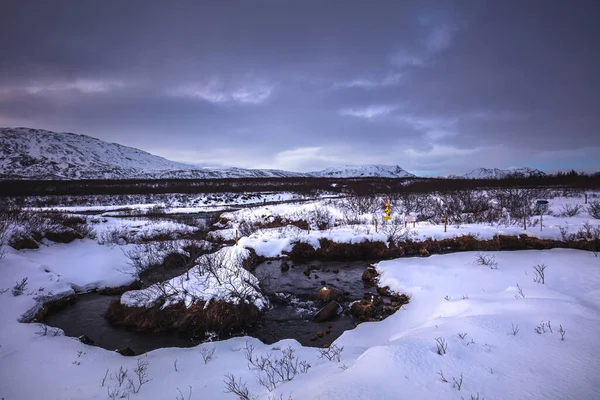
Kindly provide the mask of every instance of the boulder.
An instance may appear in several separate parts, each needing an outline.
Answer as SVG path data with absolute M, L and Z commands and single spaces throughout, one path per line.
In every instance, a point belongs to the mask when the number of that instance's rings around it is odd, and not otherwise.
M 375 279 L 379 274 L 373 266 L 368 266 L 363 273 L 362 278 L 363 281 L 371 283 L 374 283 Z
M 82 335 L 78 337 L 78 340 L 84 344 L 89 345 L 94 345 L 95 342 L 86 335 Z
M 290 268 L 289 264 L 288 263 L 284 261 L 283 263 L 282 261 L 281 268 L 281 272 L 287 272 Z
M 361 321 L 366 321 L 370 320 L 374 318 L 376 309 L 375 305 L 371 302 L 364 300 L 359 300 L 361 301 L 354 302 L 351 307 L 350 310 L 353 316 Z
M 314 319 L 315 322 L 324 322 L 332 319 L 337 316 L 338 312 L 341 307 L 338 303 L 334 301 L 330 301 L 330 302 L 318 311 L 315 316 Z
M 378 293 L 382 296 L 390 297 L 392 294 L 388 285 L 384 287 L 378 287 L 376 288 Z
M 341 292 L 335 288 L 331 288 L 323 287 L 318 292 L 317 296 L 318 300 L 319 300 L 324 303 L 328 303 L 331 301 L 336 301 L 340 298 L 341 294 Z
M 116 352 L 124 356 L 135 356 L 135 352 L 130 348 L 128 347 L 122 347 L 124 348 L 117 349 Z

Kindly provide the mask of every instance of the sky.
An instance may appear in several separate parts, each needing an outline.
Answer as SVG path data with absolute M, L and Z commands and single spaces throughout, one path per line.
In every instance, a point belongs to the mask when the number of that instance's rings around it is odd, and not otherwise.
M 347 164 L 394 164 L 420 175 L 465 173 L 477 167 L 504 168 L 526 166 L 550 171 L 575 169 L 588 172 L 600 170 L 600 11 L 598 0 L 418 1 L 319 1 L 315 0 L 181 1 L 1 0 L 0 5 L 0 127 L 22 126 L 78 133 L 138 148 L 173 160 L 206 165 L 280 169 L 303 172 Z

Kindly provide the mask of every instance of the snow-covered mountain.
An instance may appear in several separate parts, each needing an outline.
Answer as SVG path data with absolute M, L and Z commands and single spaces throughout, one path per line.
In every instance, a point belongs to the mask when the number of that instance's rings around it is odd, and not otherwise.
M 44 130 L 25 128 L 0 128 L 0 179 L 208 179 L 233 178 L 319 177 L 410 177 L 414 176 L 398 166 L 372 165 L 331 168 L 311 173 L 303 173 L 264 169 L 222 168 L 204 167 L 171 161 L 138 149 L 104 141 L 84 135 L 69 133 L 60 133 Z
M 534 169 L 526 167 L 518 167 L 501 170 L 496 168 L 479 168 L 472 171 L 460 177 L 462 178 L 475 179 L 498 179 L 505 178 L 509 176 L 518 177 L 545 176 L 546 174 L 538 169 Z
M 372 177 L 395 178 L 415 177 L 415 175 L 408 172 L 396 165 L 344 165 L 344 166 L 328 168 L 323 170 L 309 173 L 311 176 L 320 177 L 335 177 L 340 178 L 363 177 Z
M 0 128 L 0 178 L 9 179 L 111 179 L 146 178 L 150 179 L 163 178 L 226 178 L 259 177 L 290 177 L 307 175 L 297 173 L 275 170 L 255 170 L 236 168 L 204 168 L 200 166 L 171 161 L 138 149 L 104 141 L 84 135 L 69 133 L 60 133 L 37 129 L 21 128 Z

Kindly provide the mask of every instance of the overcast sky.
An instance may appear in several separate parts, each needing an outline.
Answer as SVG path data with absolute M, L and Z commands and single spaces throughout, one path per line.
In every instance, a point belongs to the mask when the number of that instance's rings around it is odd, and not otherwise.
M 24 126 L 85 134 L 105 140 L 136 147 L 173 160 L 217 165 L 309 171 L 344 164 L 394 164 L 419 175 L 463 173 L 477 167 L 531 166 L 549 171 L 569 169 L 597 171 L 600 165 L 600 0 L 438 1 L 307 1 L 176 1 L 41 1 L 1 0 L 0 5 L 0 127 Z

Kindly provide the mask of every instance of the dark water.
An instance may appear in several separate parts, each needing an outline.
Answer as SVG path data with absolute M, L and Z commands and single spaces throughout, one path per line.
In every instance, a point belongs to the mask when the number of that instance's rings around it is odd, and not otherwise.
M 369 262 L 313 262 L 306 264 L 297 264 L 286 272 L 281 272 L 281 261 L 274 261 L 270 264 L 266 263 L 260 264 L 254 272 L 261 281 L 267 294 L 276 297 L 272 302 L 273 307 L 264 316 L 259 326 L 251 330 L 249 334 L 267 343 L 272 343 L 282 339 L 291 338 L 296 340 L 305 346 L 312 346 L 321 347 L 332 342 L 345 331 L 354 328 L 355 319 L 344 312 L 331 321 L 318 323 L 311 320 L 321 306 L 317 299 L 317 293 L 320 288 L 324 287 L 337 289 L 345 295 L 340 303 L 345 312 L 351 301 L 362 299 L 365 292 L 373 293 L 375 289 L 364 284 L 361 278 L 363 272 Z M 316 267 L 311 273 L 309 278 L 303 273 L 309 265 Z M 326 332 L 323 337 L 315 340 L 315 334 L 319 331 Z M 326 281 L 324 286 L 321 281 Z M 338 273 L 333 272 L 337 268 Z
M 307 264 L 297 265 L 286 272 L 281 272 L 281 261 L 274 261 L 257 266 L 255 273 L 262 282 L 266 292 L 272 299 L 272 308 L 266 312 L 259 324 L 246 332 L 250 336 L 256 337 L 266 343 L 273 343 L 279 340 L 291 338 L 299 341 L 302 345 L 320 347 L 331 343 L 345 331 L 354 328 L 354 318 L 344 313 L 337 316 L 334 320 L 320 323 L 311 320 L 322 304 L 317 303 L 317 291 L 324 286 L 320 281 L 324 280 L 327 288 L 335 288 L 344 293 L 344 298 L 340 303 L 346 311 L 350 302 L 362 298 L 365 292 L 375 292 L 373 288 L 364 285 L 361 276 L 368 262 L 314 262 Z M 189 339 L 169 333 L 142 333 L 111 326 L 103 317 L 111 301 L 119 299 L 119 296 L 105 296 L 92 293 L 81 295 L 75 303 L 52 315 L 48 315 L 45 322 L 49 325 L 63 329 L 66 335 L 75 337 L 86 335 L 95 341 L 95 345 L 112 350 L 123 347 L 129 347 L 139 354 L 155 349 L 169 347 L 189 347 L 199 344 Z M 312 271 L 309 278 L 303 274 L 309 264 L 319 268 Z M 315 338 L 318 331 L 323 332 L 323 337 Z M 339 273 L 334 273 L 334 268 L 338 269 Z
M 197 345 L 188 339 L 169 334 L 159 333 L 141 333 L 111 326 L 104 318 L 104 314 L 113 300 L 117 300 L 121 296 L 107 296 L 91 293 L 81 295 L 75 303 L 54 314 L 48 315 L 44 321 L 47 325 L 64 329 L 65 335 L 76 337 L 86 335 L 94 341 L 96 345 L 106 349 L 113 350 L 124 347 L 130 347 L 137 355 L 154 349 L 168 347 L 189 347 Z

